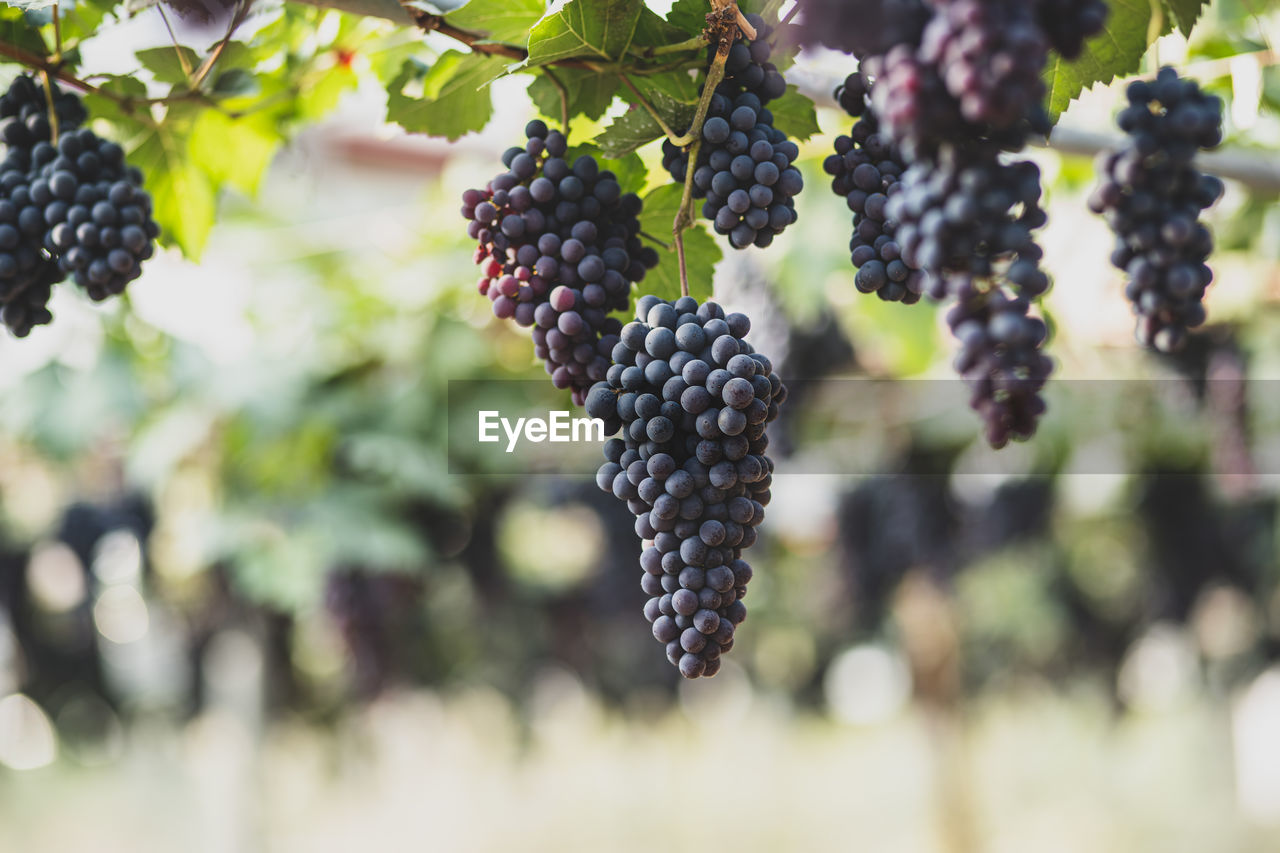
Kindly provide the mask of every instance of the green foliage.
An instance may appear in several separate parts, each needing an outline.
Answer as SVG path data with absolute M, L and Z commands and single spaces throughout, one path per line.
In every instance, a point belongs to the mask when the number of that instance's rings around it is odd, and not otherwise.
M 684 235 L 684 240 L 690 295 L 702 302 L 711 296 L 714 268 L 723 256 L 719 243 L 708 234 L 702 224 L 688 228 Z M 641 224 L 643 231 L 669 243 L 671 237 L 671 229 L 682 195 L 683 187 L 668 183 L 655 189 L 645 196 Z M 664 299 L 675 299 L 681 295 L 678 260 L 674 245 L 667 250 L 659 249 L 660 265 L 648 273 L 642 285 L 643 292 L 652 293 Z
M 492 99 L 485 85 L 500 73 L 507 63 L 501 58 L 450 50 L 439 58 L 424 75 L 418 78 L 416 60 L 406 60 L 399 75 L 388 85 L 388 119 L 399 124 L 407 130 L 457 139 L 469 132 L 481 130 L 492 115 Z M 408 90 L 411 83 L 416 84 L 417 91 Z
M 558 69 L 554 75 L 563 84 L 568 96 L 568 111 L 570 116 L 581 116 L 593 121 L 600 119 L 609 108 L 620 85 L 617 75 L 578 69 Z M 535 79 L 528 90 L 530 97 L 543 115 L 559 120 L 563 110 L 561 94 L 549 76 L 542 74 Z
M 633 105 L 595 139 L 595 144 L 612 157 L 620 157 L 635 151 L 665 135 L 655 118 L 644 107 Z M 662 102 L 663 106 L 669 108 L 664 119 L 673 129 L 686 127 L 692 119 L 692 108 L 664 98 Z M 661 114 L 662 110 L 654 101 L 653 105 Z
M 613 0 L 603 3 L 586 0 L 571 0 L 558 11 L 546 16 L 534 26 L 530 34 L 528 48 L 529 53 L 528 64 L 534 66 L 572 58 L 585 58 L 609 61 L 620 59 L 632 42 L 640 16 L 642 4 L 639 0 Z
M 1110 14 L 1105 30 L 1088 43 L 1084 52 L 1078 59 L 1069 62 L 1054 54 L 1045 72 L 1048 94 L 1047 107 L 1054 122 L 1082 92 L 1098 83 L 1109 84 L 1117 78 L 1137 71 L 1152 39 L 1167 34 L 1177 25 L 1188 36 L 1209 0 L 1160 0 L 1155 4 L 1150 0 L 1109 0 Z
M 769 103 L 769 108 L 774 117 L 774 126 L 794 140 L 799 141 L 807 140 L 820 131 L 813 102 L 807 97 L 799 93 L 795 86 L 788 86 L 787 91 L 783 96 Z
M 524 45 L 531 29 L 546 12 L 546 4 L 541 0 L 507 0 L 499 3 L 472 2 L 446 16 L 448 23 L 466 30 L 484 33 L 493 41 Z
M 706 17 L 711 10 L 708 0 L 676 0 L 667 17 L 668 23 L 681 30 L 688 36 L 694 36 L 701 32 L 706 26 Z

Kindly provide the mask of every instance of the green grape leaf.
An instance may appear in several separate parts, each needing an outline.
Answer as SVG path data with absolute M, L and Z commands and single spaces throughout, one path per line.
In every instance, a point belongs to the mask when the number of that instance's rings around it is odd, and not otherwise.
M 647 76 L 635 80 L 637 86 L 646 92 L 655 91 L 675 102 L 683 104 L 694 105 L 698 102 L 700 92 L 697 81 L 690 73 L 681 71 L 673 71 L 664 73 Z
M 617 75 L 603 74 L 583 69 L 558 69 L 556 75 L 567 89 L 570 117 L 581 115 L 593 121 L 600 119 L 609 107 L 620 84 Z M 561 95 L 551 80 L 543 74 L 539 74 L 528 90 L 529 95 L 542 114 L 559 121 L 562 114 Z
M 152 196 L 154 216 L 161 229 L 161 241 L 178 245 L 187 257 L 197 260 L 205 245 L 215 216 L 216 198 L 213 183 L 191 155 L 188 146 L 189 122 L 177 117 L 154 126 L 130 155 L 129 162 L 141 169 L 145 177 L 145 186 Z
M 1209 4 L 1210 0 L 1162 0 L 1175 20 L 1176 24 L 1184 36 L 1190 37 L 1192 30 L 1203 11 Z
M 73 2 L 62 0 L 59 5 L 61 36 L 65 44 L 74 40 L 78 41 L 95 35 L 107 14 L 111 9 L 111 4 L 104 2 L 87 2 L 87 0 L 77 0 Z
M 1083 91 L 1098 83 L 1109 84 L 1117 78 L 1137 71 L 1149 45 L 1148 34 L 1152 19 L 1152 9 L 1149 0 L 1110 0 L 1110 14 L 1104 32 L 1090 40 L 1079 58 L 1069 63 L 1056 53 L 1052 54 L 1044 75 L 1047 88 L 1047 108 L 1054 122 Z M 1173 25 L 1166 15 L 1162 35 Z
M 188 78 L 187 67 L 193 71 L 201 65 L 201 59 L 194 50 L 183 46 L 166 46 L 139 50 L 134 54 L 141 64 L 154 75 L 156 80 L 163 83 L 178 84 L 187 82 Z M 183 64 L 185 60 L 186 69 Z
M 532 66 L 574 57 L 614 60 L 621 58 L 631 43 L 635 33 L 642 7 L 640 0 L 570 0 L 561 9 L 546 16 L 533 27 L 528 43 L 529 57 L 526 64 Z
M 492 114 L 491 96 L 486 86 L 506 65 L 506 59 L 449 50 L 436 61 L 421 80 L 421 95 L 416 98 L 405 93 L 406 86 L 416 77 L 419 66 L 411 60 L 404 63 L 399 74 L 388 84 L 388 103 L 387 118 L 411 132 L 422 132 L 455 140 L 469 132 L 482 130 Z
M 662 129 L 650 114 L 642 108 L 633 105 L 628 111 L 619 117 L 593 141 L 608 157 L 619 158 L 636 151 L 645 145 L 665 135 Z
M 260 88 L 257 80 L 251 72 L 238 68 L 230 68 L 216 76 L 212 88 L 214 94 L 223 97 L 245 96 L 258 93 Z
M 499 2 L 476 2 L 472 1 L 456 11 L 450 13 L 445 17 L 449 23 L 463 29 L 487 34 L 492 41 L 524 45 L 531 29 L 546 13 L 546 3 L 542 0 L 503 0 Z
M 633 48 L 643 48 L 654 47 L 681 42 L 688 37 L 683 30 L 669 23 L 647 7 L 643 7 L 641 12 L 632 44 Z
M 6 7 L 0 10 L 0 40 L 7 44 L 38 55 L 44 55 L 47 50 L 46 44 L 35 27 L 28 21 L 26 16 L 15 7 Z
M 681 30 L 690 37 L 700 34 L 706 27 L 706 17 L 711 10 L 708 0 L 677 0 L 672 6 L 667 16 L 667 22 Z
M 261 180 L 282 142 L 273 122 L 261 113 L 235 119 L 215 110 L 203 110 L 194 121 L 188 143 L 191 156 L 203 171 L 219 186 L 225 184 L 236 188 L 248 195 L 255 195 Z
M 94 92 L 89 92 L 82 96 L 83 103 L 90 116 L 106 120 L 114 126 L 122 139 L 126 136 L 119 131 L 122 125 L 144 126 L 139 117 L 130 111 L 126 111 L 122 105 L 115 100 Z M 129 98 L 147 98 L 147 85 L 133 76 L 114 75 L 100 78 L 96 81 L 96 86 L 101 91 Z
M 772 101 L 767 105 L 774 117 L 774 126 L 795 141 L 807 140 L 820 131 L 817 120 L 815 104 L 811 99 L 799 92 L 796 86 L 787 86 L 787 91 L 783 96 Z
M 648 273 L 639 286 L 640 292 L 653 294 L 668 300 L 678 298 L 681 294 L 678 259 L 672 239 L 672 226 L 683 192 L 683 186 L 669 183 L 656 188 L 644 197 L 644 208 L 640 216 L 641 230 L 669 244 L 668 250 L 657 247 L 660 258 L 659 265 Z M 717 241 L 708 234 L 701 222 L 683 232 L 690 295 L 702 302 L 712 295 L 712 282 L 715 266 L 724 255 Z

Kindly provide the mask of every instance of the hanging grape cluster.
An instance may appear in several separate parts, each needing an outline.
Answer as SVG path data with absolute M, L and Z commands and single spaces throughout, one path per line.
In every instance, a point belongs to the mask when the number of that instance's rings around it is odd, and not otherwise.
M 1027 298 L 1037 298 L 1049 289 L 1049 277 L 1038 267 L 1043 254 L 1032 233 L 1048 221 L 1039 204 L 1042 192 L 1039 167 L 1028 161 L 1006 163 L 981 148 L 943 150 L 935 161 L 913 165 L 904 176 L 900 189 L 887 203 L 888 216 L 897 223 L 897 235 L 905 260 L 927 271 L 928 294 L 939 299 L 969 289 L 975 281 L 1003 282 Z
M 775 419 L 788 392 L 768 360 L 744 340 L 751 323 L 744 314 L 727 314 L 714 302 L 699 304 L 688 296 L 669 303 L 648 294 L 637 301 L 637 319 L 623 327 L 607 380 L 592 387 L 587 399 L 587 414 L 605 421 L 607 433 L 622 432 L 607 443 L 596 481 L 601 489 L 625 501 L 636 516 L 635 530 L 645 544 L 640 558 L 643 590 L 650 597 L 643 611 L 655 638 L 666 646 L 668 659 L 687 678 L 714 675 L 720 668 L 720 656 L 732 648 L 736 626 L 746 618 L 743 600 L 753 571 L 741 554 L 755 542 L 770 496 L 773 464 L 767 455 L 766 425 Z
M 1222 105 L 1219 98 L 1202 92 L 1194 81 L 1181 79 L 1171 67 L 1160 69 L 1154 82 L 1136 81 L 1127 90 L 1129 104 L 1117 118 L 1128 139 L 1122 149 L 1101 156 L 1102 181 L 1090 198 L 1091 209 L 1104 216 L 1118 238 L 1112 261 L 1129 276 L 1126 292 L 1138 316 L 1137 337 L 1142 344 L 1170 353 L 1184 346 L 1188 330 L 1203 324 L 1206 314 L 1202 301 L 1213 274 L 1206 262 L 1213 248 L 1212 235 L 1199 220 L 1201 212 L 1216 203 L 1224 190 L 1220 180 L 1199 171 L 1192 162 L 1198 151 L 1217 146 L 1222 140 Z
M 1100 31 L 1105 20 L 1105 4 L 1050 0 L 933 0 L 915 10 L 917 26 L 903 26 L 910 14 L 868 17 L 873 34 L 859 37 L 870 47 L 860 56 L 862 78 L 870 83 L 870 107 L 858 103 L 861 91 L 844 93 L 842 106 L 875 116 L 878 144 L 893 143 L 899 152 L 887 171 L 898 171 L 884 193 L 873 193 L 873 168 L 884 176 L 885 169 L 858 163 L 850 170 L 841 162 L 856 146 L 842 140 L 828 167 L 838 193 L 849 193 L 850 206 L 863 204 L 866 248 L 854 243 L 858 288 L 897 295 L 889 265 L 874 244 L 892 229 L 892 239 L 881 244 L 902 264 L 892 269 L 930 297 L 957 301 L 956 329 L 966 330 L 957 366 L 974 393 L 973 404 L 984 420 L 992 445 L 1030 437 L 1045 406 L 1039 395 L 1052 364 L 1040 352 L 1046 336 L 1028 331 L 1036 322 L 1026 314 L 1030 303 L 1048 290 L 1051 282 L 1040 266 L 1043 254 L 1033 234 L 1044 225 L 1039 169 L 1031 162 L 1009 161 L 1003 154 L 1022 149 L 1031 135 L 1048 132 L 1042 75 L 1052 49 L 1069 57 L 1078 55 L 1086 38 Z M 866 212 L 867 203 L 884 218 L 879 230 Z M 868 196 L 857 194 L 860 168 Z M 1006 335 L 1017 324 L 1024 333 Z M 807 14 L 822 4 L 809 1 Z M 855 18 L 841 26 L 859 26 Z
M 1047 328 L 1041 319 L 1028 315 L 1029 303 L 1025 297 L 1009 297 L 1000 288 L 984 291 L 973 289 L 959 294 L 947 317 L 948 323 L 961 346 L 954 365 L 971 389 L 971 405 L 984 420 L 986 440 L 995 448 L 1003 447 L 1012 439 L 1027 440 L 1035 433 L 1038 420 L 1047 409 L 1040 393 L 1053 369 L 1051 360 L 1039 351 L 1047 336 Z
M 15 336 L 25 337 L 33 327 L 53 320 L 47 306 L 53 286 L 69 276 L 96 302 L 121 293 L 141 272 L 141 263 L 152 256 L 159 229 L 153 219 L 150 195 L 143 189 L 143 173 L 127 164 L 121 147 L 80 126 L 88 117 L 78 97 L 57 91 L 51 97 L 58 130 L 56 141 L 44 87 L 29 75 L 20 75 L 0 99 L 0 137 L 7 149 L 0 167 L 0 318 Z
M 803 188 L 803 176 L 794 164 L 800 148 L 773 125 L 774 117 L 766 105 L 786 92 L 785 79 L 769 60 L 772 50 L 768 40 L 772 30 L 756 15 L 746 16 L 758 33 L 755 41 L 738 40 L 730 49 L 725 67 L 725 76 L 710 99 L 694 174 L 694 197 L 705 200 L 701 211 L 719 234 L 727 236 L 732 248 L 767 247 L 778 234 L 796 221 L 795 198 Z M 689 153 L 665 139 L 663 147 L 663 165 L 677 182 L 685 182 L 689 165 Z
M 464 192 L 462 214 L 469 222 L 467 234 L 479 244 L 474 257 L 482 272 L 478 290 L 491 299 L 495 316 L 532 328 L 535 351 L 558 389 L 572 389 L 575 402 L 581 405 L 590 386 L 605 378 L 622 323 L 607 314 L 629 306 L 631 287 L 659 262 L 657 252 L 639 241 L 641 201 L 634 193 L 623 193 L 614 173 L 602 170 L 593 156 L 583 155 L 569 163 L 567 138 L 538 119 L 526 125 L 527 145 L 508 149 L 501 158 L 506 169 L 481 188 Z
M 906 260 L 896 235 L 898 225 L 889 215 L 889 199 L 900 191 L 902 174 L 908 166 L 891 139 L 880 131 L 879 122 L 870 107 L 869 90 L 862 75 L 855 72 L 835 91 L 836 99 L 848 114 L 858 119 L 847 136 L 836 137 L 835 153 L 825 158 L 824 169 L 832 178 L 832 191 L 845 200 L 853 214 L 854 230 L 850 245 L 856 288 L 863 293 L 875 293 L 884 301 L 918 302 L 923 292 L 924 278 L 919 269 Z

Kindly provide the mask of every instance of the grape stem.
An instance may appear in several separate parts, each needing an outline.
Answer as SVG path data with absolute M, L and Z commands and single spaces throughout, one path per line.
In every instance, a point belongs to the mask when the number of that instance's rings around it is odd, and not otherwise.
M 673 235 L 678 257 L 679 273 L 682 296 L 690 296 L 683 234 L 685 230 L 693 225 L 695 220 L 692 214 L 692 202 L 694 166 L 701 148 L 702 141 L 700 137 L 693 145 L 689 152 L 689 164 L 687 168 L 681 201 L 673 225 Z
M 658 46 L 639 49 L 633 48 L 628 48 L 628 53 L 639 58 L 648 58 L 675 53 L 689 52 L 705 48 L 709 43 L 707 36 L 703 33 L 681 42 Z
M 193 72 L 191 65 L 178 40 L 176 35 L 173 30 L 163 5 L 157 4 L 157 9 L 174 49 L 176 57 L 183 72 L 184 77 L 189 81 Z
M 52 7 L 52 22 L 54 33 L 54 49 L 53 58 L 55 62 L 60 62 L 62 58 L 63 49 L 60 22 L 59 5 L 56 1 Z
M 1152 48 L 1152 58 L 1157 70 L 1160 66 L 1158 41 L 1164 31 L 1165 19 L 1163 6 L 1160 0 L 1150 0 L 1151 14 L 1147 35 L 1147 42 Z
M 561 112 L 562 130 L 567 138 L 570 132 L 570 120 L 569 97 L 567 88 L 561 80 L 548 68 L 542 67 L 541 71 L 557 90 L 561 103 Z
M 51 142 L 56 146 L 59 136 L 59 126 L 56 108 L 53 95 L 53 83 L 48 69 L 40 71 L 44 83 L 44 87 L 48 118 L 50 129 Z
M 669 251 L 672 245 L 642 230 L 638 232 L 641 237 L 653 243 L 663 249 Z
M 683 233 L 696 222 L 692 212 L 694 176 L 702 142 L 702 127 L 716 89 L 724 78 L 727 60 L 739 29 L 754 36 L 755 31 L 743 17 L 735 2 L 714 1 L 716 11 L 708 18 L 709 26 L 708 31 L 714 35 L 718 43 L 717 51 L 710 65 L 693 122 L 684 136 L 671 139 L 672 144 L 682 147 L 689 146 L 686 173 L 681 201 L 673 225 L 673 235 L 677 253 L 682 296 L 689 296 L 689 285 Z
M 709 105 L 716 89 L 723 80 L 725 73 L 725 67 L 730 50 L 734 42 L 735 33 L 731 30 L 720 34 L 718 50 L 707 73 L 707 77 L 694 119 L 688 130 L 683 136 L 674 137 L 669 140 L 678 147 L 686 147 L 701 139 L 702 127 L 709 109 Z

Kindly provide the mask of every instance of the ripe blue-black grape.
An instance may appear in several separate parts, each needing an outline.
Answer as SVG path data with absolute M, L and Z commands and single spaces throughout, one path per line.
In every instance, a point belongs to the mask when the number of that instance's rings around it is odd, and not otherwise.
M 1214 247 L 1211 233 L 1199 220 L 1201 212 L 1214 204 L 1224 191 L 1220 180 L 1199 171 L 1192 162 L 1196 152 L 1217 146 L 1222 140 L 1222 104 L 1219 98 L 1202 92 L 1194 81 L 1181 79 L 1172 68 L 1164 67 L 1152 82 L 1136 81 L 1127 90 L 1128 105 L 1117 118 L 1127 137 L 1121 149 L 1100 155 L 1101 182 L 1090 198 L 1091 209 L 1104 216 L 1118 238 L 1111 261 L 1129 276 L 1126 292 L 1138 317 L 1136 336 L 1142 344 L 1170 353 L 1185 345 L 1188 330 L 1201 325 L 1207 316 L 1202 302 L 1213 273 L 1206 263 Z
M 622 324 L 608 313 L 628 307 L 631 287 L 659 262 L 656 250 L 643 246 L 639 238 L 641 202 L 635 193 L 623 193 L 614 173 L 600 169 L 595 158 L 585 154 L 569 162 L 567 138 L 537 119 L 525 127 L 526 146 L 509 148 L 502 158 L 506 169 L 481 188 L 464 192 L 462 214 L 468 221 L 468 234 L 479 243 L 474 257 L 482 272 L 478 290 L 492 300 L 494 315 L 532 329 L 534 348 L 557 388 L 571 389 L 575 403 L 582 404 L 591 385 L 606 378 Z
M 644 543 L 640 561 L 645 591 L 650 597 L 643 610 L 656 638 L 667 646 L 668 659 L 688 678 L 715 675 L 722 654 L 732 648 L 735 628 L 747 615 L 742 600 L 753 572 L 741 554 L 754 543 L 770 497 L 773 464 L 767 455 L 766 425 L 775 419 L 788 391 L 768 360 L 744 340 L 751 326 L 745 314 L 726 314 L 715 302 L 698 303 L 687 296 L 670 303 L 648 295 L 637 300 L 636 321 L 623 326 L 613 358 L 625 370 L 592 387 L 587 396 L 587 413 L 602 420 L 622 437 L 609 440 L 596 482 L 602 490 L 629 501 Z M 664 383 L 651 382 L 646 370 L 663 364 Z M 623 375 L 643 360 L 647 367 L 628 382 Z M 656 438 L 652 426 L 662 425 Z

